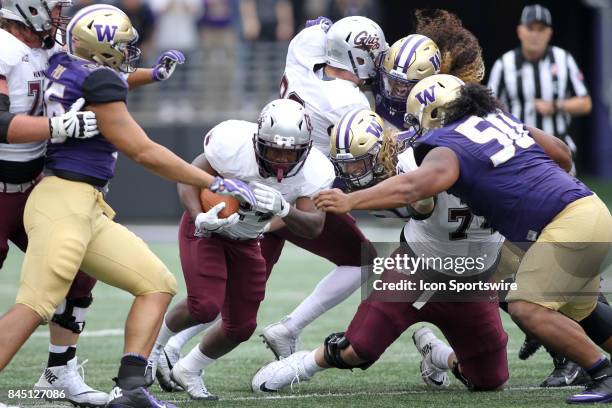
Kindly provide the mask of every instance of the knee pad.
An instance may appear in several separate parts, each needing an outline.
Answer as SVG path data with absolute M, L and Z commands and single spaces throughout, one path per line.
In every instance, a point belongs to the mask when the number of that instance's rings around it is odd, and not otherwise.
M 324 341 L 324 359 L 330 366 L 341 369 L 347 369 L 360 368 L 364 370 L 370 367 L 374 362 L 367 362 L 357 366 L 353 366 L 346 363 L 341 356 L 341 351 L 347 348 L 350 344 L 349 340 L 344 336 L 344 332 L 330 334 Z
M 220 307 L 212 301 L 208 300 L 192 299 L 188 297 L 187 302 L 189 312 L 192 318 L 200 323 L 207 323 L 213 321 L 219 315 L 220 311 Z
M 229 339 L 235 342 L 240 343 L 246 341 L 251 337 L 255 330 L 257 325 L 255 321 L 250 321 L 239 325 L 227 325 L 223 324 L 223 328 L 226 335 Z
M 598 302 L 595 308 L 591 313 L 591 314 L 579 322 L 580 325 L 592 341 L 599 345 L 603 344 L 606 341 L 612 336 L 612 308 L 610 305 Z
M 53 322 L 64 328 L 69 330 L 76 334 L 80 334 L 83 330 L 85 326 L 85 320 L 86 310 L 94 300 L 91 294 L 89 296 L 81 298 L 69 299 L 65 299 L 58 307 L 51 320 Z

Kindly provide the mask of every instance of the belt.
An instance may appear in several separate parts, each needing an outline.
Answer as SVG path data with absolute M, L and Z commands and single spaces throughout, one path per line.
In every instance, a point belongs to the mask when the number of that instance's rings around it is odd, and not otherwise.
M 27 191 L 31 188 L 36 184 L 36 180 L 32 180 L 27 182 L 19 184 L 14 184 L 10 183 L 0 182 L 0 192 L 5 193 L 22 193 Z
M 57 169 L 53 169 L 45 168 L 44 174 L 50 176 L 55 176 L 66 180 L 78 182 L 82 182 L 88 184 L 105 193 L 108 191 L 108 181 L 100 179 L 90 176 L 70 171 Z

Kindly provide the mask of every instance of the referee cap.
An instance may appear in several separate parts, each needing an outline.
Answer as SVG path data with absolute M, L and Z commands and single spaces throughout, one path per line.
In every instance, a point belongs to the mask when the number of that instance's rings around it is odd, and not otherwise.
M 536 22 L 542 23 L 547 26 L 552 27 L 552 19 L 550 11 L 545 7 L 538 4 L 531 5 L 525 6 L 522 12 L 520 22 L 523 25 L 527 25 Z

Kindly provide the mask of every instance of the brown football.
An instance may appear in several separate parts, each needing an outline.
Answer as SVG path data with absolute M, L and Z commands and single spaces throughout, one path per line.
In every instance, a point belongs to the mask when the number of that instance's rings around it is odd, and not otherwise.
M 225 202 L 226 204 L 225 208 L 219 212 L 218 217 L 221 218 L 226 218 L 231 215 L 237 212 L 239 208 L 239 201 L 233 197 L 219 194 L 211 192 L 209 189 L 202 189 L 200 195 L 200 200 L 203 211 L 206 212 L 210 210 L 213 207 L 221 202 Z

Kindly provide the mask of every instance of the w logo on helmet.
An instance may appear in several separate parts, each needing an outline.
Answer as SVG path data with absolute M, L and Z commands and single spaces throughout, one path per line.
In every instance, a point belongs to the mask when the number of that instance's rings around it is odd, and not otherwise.
M 417 100 L 422 106 L 426 106 L 435 101 L 435 85 L 433 85 L 428 88 L 416 94 L 415 96 Z
M 432 64 L 433 65 L 436 72 L 439 72 L 441 65 L 441 61 L 440 52 L 438 51 L 429 59 Z
M 383 132 L 383 128 L 378 121 L 373 118 L 370 122 L 369 126 L 366 130 L 366 132 L 371 134 L 377 137 L 378 138 L 380 138 Z
M 111 42 L 114 38 L 117 32 L 118 26 L 114 25 L 113 26 L 105 25 L 100 25 L 94 25 L 96 30 L 97 38 L 99 42 Z

